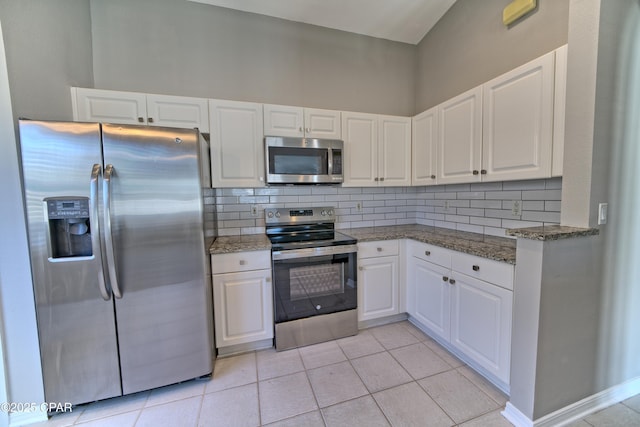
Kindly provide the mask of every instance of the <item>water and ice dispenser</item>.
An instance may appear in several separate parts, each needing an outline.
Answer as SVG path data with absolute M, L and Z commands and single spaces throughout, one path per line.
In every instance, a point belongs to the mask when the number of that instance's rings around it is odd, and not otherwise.
M 49 258 L 68 258 L 90 256 L 92 255 L 91 235 L 91 226 L 89 216 L 89 199 L 85 197 L 56 197 L 45 199 L 47 211 L 49 233 L 50 251 Z

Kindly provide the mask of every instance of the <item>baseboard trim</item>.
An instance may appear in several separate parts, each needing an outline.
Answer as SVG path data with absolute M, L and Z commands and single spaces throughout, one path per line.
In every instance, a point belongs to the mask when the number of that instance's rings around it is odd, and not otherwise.
M 31 412 L 18 412 L 9 414 L 9 427 L 17 427 L 40 422 L 47 421 L 48 418 L 47 413 L 39 410 Z
M 407 313 L 402 313 L 394 315 L 388 316 L 381 318 L 364 321 L 358 321 L 358 329 L 361 330 L 384 325 L 397 322 L 403 321 L 408 319 Z
M 226 357 L 249 352 L 273 347 L 273 339 L 268 339 L 247 343 L 239 344 L 223 347 L 217 349 L 217 357 Z
M 517 427 L 553 427 L 565 425 L 585 417 L 595 412 L 622 401 L 640 393 L 640 377 L 638 377 L 597 393 L 565 407 L 553 412 L 533 421 L 523 414 L 514 406 L 509 401 L 502 413 L 504 417 Z

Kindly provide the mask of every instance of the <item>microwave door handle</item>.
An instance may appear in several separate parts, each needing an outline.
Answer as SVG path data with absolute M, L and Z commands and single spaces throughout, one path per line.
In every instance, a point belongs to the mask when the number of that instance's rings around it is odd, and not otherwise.
M 333 151 L 330 147 L 328 150 L 328 175 L 331 177 L 333 174 Z
M 115 262 L 114 246 L 112 234 L 111 219 L 111 183 L 114 170 L 113 165 L 109 164 L 105 167 L 104 176 L 103 196 L 104 212 L 106 255 L 108 268 L 111 287 L 114 295 L 118 299 L 123 298 L 119 287 Z
M 90 195 L 89 199 L 90 209 L 91 241 L 92 250 L 98 266 L 98 285 L 102 298 L 106 301 L 110 300 L 111 296 L 107 288 L 105 281 L 104 267 L 103 263 L 104 261 L 101 246 L 99 225 L 98 212 L 98 184 L 101 173 L 102 166 L 99 164 L 94 164 L 92 168 L 90 183 Z

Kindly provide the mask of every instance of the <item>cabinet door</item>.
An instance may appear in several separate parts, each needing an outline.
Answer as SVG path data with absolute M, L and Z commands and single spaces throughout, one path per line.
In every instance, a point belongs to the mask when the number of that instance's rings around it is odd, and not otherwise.
M 300 137 L 304 136 L 303 108 L 300 107 L 264 104 L 264 135 L 271 136 L 296 137 Z
M 379 116 L 378 120 L 379 130 L 378 147 L 379 157 L 378 168 L 379 184 L 385 186 L 407 186 L 411 185 L 411 119 L 408 117 L 384 116 Z
M 344 173 L 344 179 L 343 186 L 357 186 L 362 187 L 377 186 L 378 182 L 377 177 L 378 153 L 377 149 L 378 133 L 378 116 L 373 114 L 342 112 L 342 129 L 345 148 L 343 169 Z
M 450 336 L 450 286 L 449 281 L 450 270 L 425 261 L 413 256 L 410 262 L 410 269 L 411 293 L 407 295 L 409 313 L 435 334 L 448 341 Z
M 264 186 L 264 157 L 262 104 L 219 100 L 209 100 L 210 123 L 211 165 L 212 187 L 259 187 Z
M 556 49 L 555 64 L 554 114 L 553 140 L 552 159 L 552 176 L 562 176 L 563 172 L 564 139 L 565 129 L 566 95 L 567 71 L 567 65 L 568 45 Z
M 512 312 L 512 292 L 486 282 L 455 272 L 451 274 L 455 282 L 452 287 L 451 338 L 451 344 L 468 356 L 497 378 L 507 384 L 509 383 L 510 367 L 511 334 Z
M 273 314 L 271 276 L 271 270 L 258 270 L 245 272 L 213 275 L 214 307 L 216 342 L 216 348 L 273 338 Z
M 198 128 L 200 132 L 209 133 L 208 99 L 198 98 L 175 96 L 148 94 L 146 99 L 147 105 L 147 115 L 149 125 L 182 128 Z
M 342 139 L 341 124 L 341 119 L 340 112 L 331 110 L 304 108 L 304 116 L 305 136 L 309 138 Z
M 482 87 L 477 87 L 447 101 L 440 105 L 438 148 L 438 168 L 437 179 L 439 184 L 477 182 L 481 179 L 480 172 L 481 166 L 482 144 Z
M 433 185 L 437 183 L 436 176 L 436 168 L 437 160 L 436 153 L 438 133 L 438 108 L 435 107 L 412 118 L 412 178 L 411 182 L 412 186 Z
M 370 258 L 359 260 L 358 309 L 358 321 L 364 321 L 397 314 L 398 314 L 398 274 L 399 260 L 398 256 Z
M 483 102 L 483 146 L 482 165 L 487 174 L 483 175 L 483 181 L 498 181 L 520 179 L 543 178 L 551 176 L 551 163 L 553 128 L 554 82 L 554 52 L 551 52 L 490 81 L 484 85 Z
M 75 92 L 74 120 L 86 122 L 100 122 L 120 124 L 147 124 L 146 97 L 145 93 L 127 92 L 95 89 L 79 88 L 72 88 L 72 98 Z

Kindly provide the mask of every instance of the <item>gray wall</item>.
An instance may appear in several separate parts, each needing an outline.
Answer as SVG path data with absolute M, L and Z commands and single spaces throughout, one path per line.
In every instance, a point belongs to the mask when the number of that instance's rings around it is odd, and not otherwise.
M 416 112 L 420 112 L 478 85 L 511 69 L 567 43 L 567 29 L 569 0 L 539 0 L 537 9 L 523 20 L 507 28 L 502 24 L 502 11 L 510 0 L 458 0 L 418 45 L 418 56 L 416 90 Z
M 2 18 L 13 111 L 14 117 L 23 117 L 36 119 L 65 120 L 72 120 L 71 100 L 69 86 L 93 86 L 91 43 L 91 26 L 89 6 L 89 0 L 48 1 L 44 0 L 0 0 L 0 20 Z
M 91 0 L 95 88 L 194 96 L 401 115 L 413 115 L 415 102 L 414 90 L 416 51 L 415 46 L 263 16 L 179 0 Z

